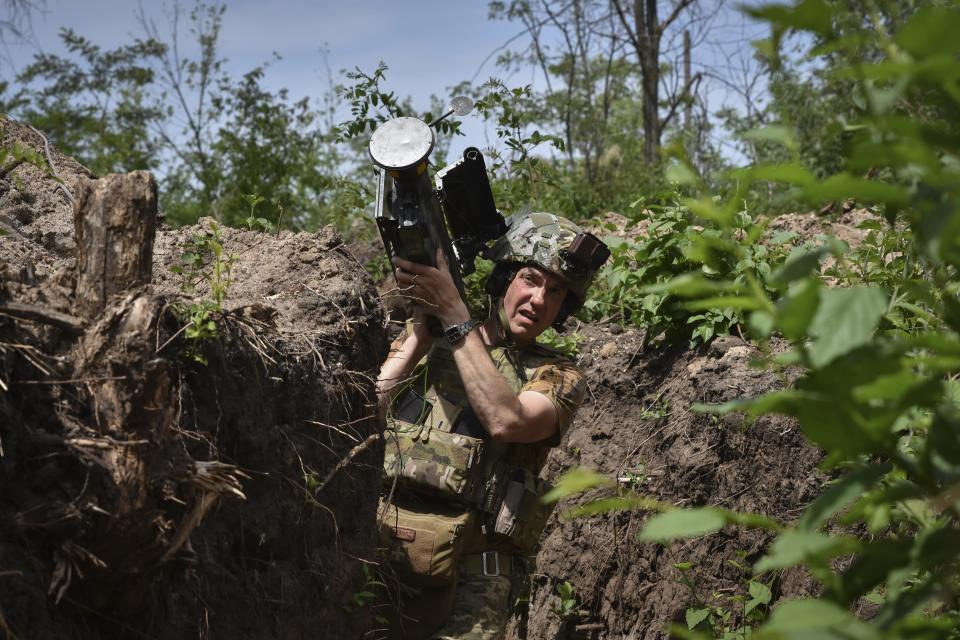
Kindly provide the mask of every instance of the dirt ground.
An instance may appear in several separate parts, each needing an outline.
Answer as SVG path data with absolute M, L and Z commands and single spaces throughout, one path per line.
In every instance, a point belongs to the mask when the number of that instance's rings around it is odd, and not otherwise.
M 765 355 L 738 337 L 721 337 L 703 349 L 643 347 L 639 331 L 612 326 L 583 326 L 580 364 L 587 373 L 591 392 L 561 446 L 551 452 L 546 475 L 553 480 L 570 467 L 585 466 L 619 482 L 615 493 L 637 492 L 677 506 L 718 506 L 791 520 L 814 497 L 823 480 L 815 471 L 821 453 L 807 446 L 796 425 L 789 420 L 764 418 L 748 425 L 740 416 L 713 417 L 690 410 L 694 402 L 719 402 L 737 397 L 752 397 L 783 384 L 778 377 L 755 366 Z M 671 622 L 683 622 L 686 608 L 710 604 L 736 611 L 732 596 L 746 594 L 751 564 L 761 556 L 771 536 L 729 528 L 719 533 L 665 546 L 636 540 L 649 513 L 638 511 L 568 519 L 561 515 L 567 509 L 612 492 L 605 490 L 560 502 L 542 538 L 531 589 L 529 616 L 513 621 L 512 638 L 665 638 Z M 777 597 L 809 592 L 811 585 L 802 575 L 791 573 L 762 577 Z M 568 616 L 563 614 L 557 587 L 565 582 L 571 584 L 578 604 Z M 676 568 L 689 562 L 688 571 Z

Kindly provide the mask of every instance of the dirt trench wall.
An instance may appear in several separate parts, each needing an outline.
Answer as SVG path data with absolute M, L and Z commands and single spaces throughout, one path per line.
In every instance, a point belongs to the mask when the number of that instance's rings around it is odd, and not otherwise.
M 371 624 L 368 608 L 354 599 L 366 583 L 363 562 L 374 560 L 374 520 L 383 451 L 374 442 L 331 476 L 338 462 L 377 429 L 373 416 L 373 378 L 386 350 L 382 309 L 369 278 L 335 232 L 266 234 L 222 228 L 219 240 L 231 260 L 229 289 L 222 309 L 211 312 L 216 335 L 201 341 L 187 339 L 185 307 L 209 295 L 209 278 L 198 276 L 184 294 L 184 279 L 171 271 L 194 236 L 211 238 L 211 222 L 177 230 L 158 227 L 150 283 L 130 287 L 107 300 L 105 310 L 83 317 L 90 297 L 78 300 L 72 206 L 53 181 L 37 168 L 24 163 L 0 180 L 0 336 L 0 637 L 40 638 L 187 637 L 313 638 L 359 637 Z M 88 172 L 53 151 L 53 160 L 69 190 L 76 194 Z M 9 120 L 3 123 L 5 143 L 15 139 L 43 151 L 40 136 Z M 203 255 L 203 272 L 209 273 L 211 255 Z
M 553 450 L 546 466 L 551 480 L 578 464 L 619 480 L 620 492 L 637 492 L 677 506 L 717 506 L 794 521 L 824 482 L 816 468 L 822 453 L 806 444 L 797 424 L 789 419 L 765 417 L 747 425 L 739 415 L 716 417 L 691 411 L 694 402 L 719 402 L 738 397 L 752 397 L 785 384 L 779 376 L 750 365 L 762 353 L 737 337 L 718 338 L 709 348 L 696 350 L 642 346 L 639 332 L 613 327 L 581 327 L 588 340 L 581 346 L 581 363 L 587 374 L 591 390 L 561 446 Z M 742 607 L 733 597 L 746 594 L 752 566 L 772 540 L 768 534 L 729 527 L 719 533 L 663 546 L 636 540 L 649 514 L 638 510 L 565 520 L 561 512 L 599 496 L 596 492 L 561 502 L 543 534 L 533 577 L 528 618 L 514 620 L 510 637 L 538 639 L 607 638 L 653 639 L 666 637 L 672 621 L 684 626 L 687 607 L 714 605 L 732 613 L 728 625 L 737 628 Z M 759 577 L 772 590 L 774 599 L 811 592 L 813 585 L 805 574 L 794 570 Z M 566 582 L 572 586 L 576 602 L 564 609 L 556 587 Z

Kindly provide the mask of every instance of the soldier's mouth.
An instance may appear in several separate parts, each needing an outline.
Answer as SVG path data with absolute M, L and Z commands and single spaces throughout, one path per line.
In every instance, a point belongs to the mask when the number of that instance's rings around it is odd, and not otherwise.
M 529 320 L 534 324 L 537 320 L 537 315 L 531 312 L 523 310 L 519 310 L 519 315 L 524 318 Z

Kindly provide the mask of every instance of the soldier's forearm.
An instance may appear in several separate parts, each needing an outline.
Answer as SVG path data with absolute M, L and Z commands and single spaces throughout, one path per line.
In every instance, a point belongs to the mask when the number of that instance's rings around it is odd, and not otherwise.
M 558 418 L 556 409 L 550 400 L 541 394 L 532 392 L 517 394 L 510 386 L 496 367 L 486 349 L 479 333 L 475 330 L 453 349 L 454 357 L 471 406 L 482 424 L 493 439 L 505 442 L 535 442 L 551 436 L 556 430 Z
M 398 393 L 413 371 L 416 365 L 429 350 L 433 343 L 433 339 L 428 332 L 419 330 L 416 325 L 396 349 L 391 351 L 381 368 L 376 385 L 379 409 L 384 416 L 387 408 L 394 397 Z

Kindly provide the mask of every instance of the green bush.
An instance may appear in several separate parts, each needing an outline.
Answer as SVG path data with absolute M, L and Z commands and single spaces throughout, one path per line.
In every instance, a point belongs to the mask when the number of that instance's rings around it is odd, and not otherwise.
M 668 340 L 689 339 L 692 345 L 706 342 L 744 323 L 744 311 L 738 298 L 730 297 L 728 307 L 717 304 L 721 296 L 747 290 L 754 286 L 773 294 L 766 282 L 773 270 L 786 259 L 781 243 L 763 243 L 766 221 L 757 222 L 746 210 L 733 212 L 729 219 L 698 217 L 694 209 L 704 210 L 696 202 L 693 207 L 680 202 L 680 193 L 675 193 L 674 203 L 666 206 L 651 206 L 638 215 L 634 224 L 645 223 L 644 230 L 636 240 L 630 241 L 614 236 L 603 238 L 611 250 L 611 258 L 598 275 L 580 317 L 586 321 L 608 319 L 645 328 L 647 341 L 662 335 Z M 716 295 L 709 305 L 685 303 L 683 297 L 692 293 L 712 293 Z M 705 205 L 716 208 L 713 202 Z
M 803 369 L 793 388 L 697 409 L 710 412 L 744 411 L 753 416 L 775 413 L 795 417 L 808 439 L 827 454 L 823 465 L 839 475 L 794 523 L 715 508 L 675 510 L 639 497 L 606 503 L 602 508 L 652 508 L 666 511 L 649 519 L 640 537 L 659 542 L 708 534 L 730 525 L 764 528 L 779 533 L 769 550 L 752 568 L 755 575 L 802 564 L 822 585 L 821 597 L 773 602 L 769 619 L 751 632 L 753 638 L 960 638 L 960 306 L 960 39 L 960 11 L 950 6 L 921 7 L 892 35 L 888 35 L 875 5 L 868 5 L 866 18 L 851 19 L 845 5 L 805 0 L 793 6 L 771 5 L 750 9 L 751 14 L 772 24 L 774 38 L 762 46 L 772 56 L 785 32 L 800 32 L 819 43 L 815 53 L 846 61 L 831 72 L 852 82 L 862 109 L 857 123 L 851 123 L 841 171 L 819 178 L 798 162 L 753 166 L 738 173 L 733 191 L 719 200 L 708 194 L 685 203 L 706 229 L 716 224 L 701 250 L 681 251 L 693 270 L 646 290 L 686 300 L 683 309 L 710 311 L 739 310 L 757 341 L 777 334 L 790 340 L 793 348 L 778 360 Z M 738 237 L 738 215 L 745 190 L 765 180 L 788 185 L 808 205 L 849 198 L 874 207 L 888 222 L 868 224 L 867 240 L 853 253 L 835 240 L 796 251 L 767 275 L 752 267 L 740 278 L 721 257 L 743 257 L 743 249 L 723 240 Z M 860 600 L 876 605 L 869 619 L 858 619 L 850 610 Z M 863 59 L 861 46 L 879 40 L 876 57 Z M 819 264 L 830 253 L 838 260 L 823 278 Z M 785 127 L 766 136 L 791 141 L 795 136 Z M 580 511 L 591 513 L 602 509 L 585 505 Z M 680 636 L 698 632 L 676 628 Z

